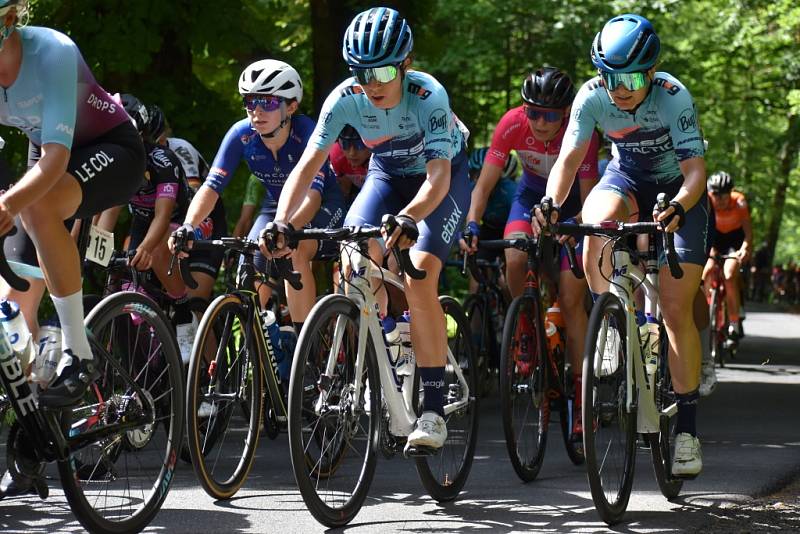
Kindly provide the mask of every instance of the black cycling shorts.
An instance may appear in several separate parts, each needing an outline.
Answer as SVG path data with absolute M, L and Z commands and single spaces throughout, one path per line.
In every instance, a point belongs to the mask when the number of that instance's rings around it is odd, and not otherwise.
M 205 249 L 205 250 L 190 251 L 189 260 L 190 270 L 193 272 L 200 272 L 208 275 L 216 279 L 224 257 L 224 251 L 220 249 L 215 249 L 211 250 Z M 213 226 L 211 236 L 212 239 L 228 236 L 226 215 L 221 197 L 215 205 L 210 215 Z

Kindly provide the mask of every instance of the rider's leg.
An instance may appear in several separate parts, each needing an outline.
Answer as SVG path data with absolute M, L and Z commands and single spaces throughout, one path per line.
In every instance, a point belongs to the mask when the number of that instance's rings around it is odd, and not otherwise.
M 585 279 L 578 279 L 568 270 L 560 272 L 558 301 L 566 324 L 567 350 L 567 355 L 572 365 L 573 373 L 579 376 L 582 371 L 582 358 L 588 319 L 585 306 L 587 286 Z
M 169 233 L 165 233 L 164 237 L 154 249 L 152 252 L 152 261 L 151 268 L 163 286 L 167 294 L 173 298 L 180 298 L 186 295 L 187 288 L 183 281 L 177 268 L 174 268 L 172 274 L 169 274 L 169 270 L 171 255 L 167 245 L 167 240 Z
M 302 324 L 308 315 L 316 300 L 316 285 L 311 262 L 317 251 L 318 241 L 310 240 L 299 241 L 297 249 L 292 254 L 292 263 L 294 270 L 300 273 L 302 287 L 299 291 L 295 289 L 286 281 L 285 287 L 290 314 L 296 326 L 298 335 Z
M 527 253 L 513 248 L 509 248 L 505 250 L 506 266 L 506 277 L 512 300 L 523 293 L 526 272 L 527 258 Z M 506 239 L 512 239 L 517 236 L 506 236 Z
M 737 259 L 726 259 L 723 268 L 724 280 L 726 291 L 726 299 L 728 310 L 729 320 L 731 324 L 738 325 L 740 310 L 739 273 L 740 264 Z

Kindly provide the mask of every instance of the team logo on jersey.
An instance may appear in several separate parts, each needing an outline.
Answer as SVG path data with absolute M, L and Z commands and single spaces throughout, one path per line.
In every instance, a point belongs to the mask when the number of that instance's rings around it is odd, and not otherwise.
M 427 99 L 431 95 L 431 91 L 426 89 L 418 84 L 413 83 L 409 83 L 408 88 L 408 92 L 417 96 L 422 100 Z
M 667 93 L 674 96 L 676 94 L 680 91 L 680 87 L 662 78 L 656 78 L 653 80 L 653 84 L 661 87 L 665 89 Z
M 696 115 L 694 109 L 690 108 L 685 108 L 681 113 L 677 121 L 678 127 L 682 133 L 691 133 L 697 131 L 697 120 Z
M 359 85 L 350 86 L 345 88 L 341 91 L 341 97 L 345 97 L 349 95 L 355 95 L 363 93 L 363 88 Z
M 433 134 L 441 134 L 447 132 L 448 128 L 448 115 L 446 111 L 440 108 L 438 108 L 432 112 L 429 117 L 429 131 Z

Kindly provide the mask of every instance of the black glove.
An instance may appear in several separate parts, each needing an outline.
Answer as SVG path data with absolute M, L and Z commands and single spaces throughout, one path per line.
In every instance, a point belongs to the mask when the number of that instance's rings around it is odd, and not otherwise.
M 546 196 L 541 199 L 540 203 L 534 206 L 534 212 L 536 208 L 540 209 L 545 220 L 547 225 L 551 224 L 551 216 L 553 212 L 557 214 L 556 221 L 560 216 L 560 207 L 558 204 L 554 203 L 552 197 Z
M 665 227 L 669 225 L 676 216 L 678 219 L 678 224 L 677 229 L 683 227 L 686 221 L 686 215 L 684 207 L 677 201 L 674 200 L 669 202 L 668 206 L 672 206 L 674 210 L 671 216 L 670 216 L 662 222 L 662 227 Z M 654 208 L 654 213 L 659 213 L 664 210 L 659 209 L 658 202 Z
M 297 241 L 289 237 L 295 232 L 295 228 L 289 223 L 285 223 L 278 221 L 272 221 L 267 223 L 265 227 L 260 234 L 260 239 L 264 240 L 268 250 L 272 251 L 276 250 L 276 247 L 278 235 L 284 235 L 285 245 L 286 246 L 293 249 L 296 248 Z
M 387 233 L 391 235 L 395 229 L 399 227 L 402 235 L 413 241 L 417 240 L 419 236 L 419 232 L 416 221 L 408 215 L 395 215 L 397 216 L 386 214 L 382 220 L 382 224 L 386 229 Z
M 197 237 L 197 230 L 189 223 L 185 223 L 173 231 L 171 235 L 175 242 L 177 251 L 184 251 L 187 243 L 196 239 Z

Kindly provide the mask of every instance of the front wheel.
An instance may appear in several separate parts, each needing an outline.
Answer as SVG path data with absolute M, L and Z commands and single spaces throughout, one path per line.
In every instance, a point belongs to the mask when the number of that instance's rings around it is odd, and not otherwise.
M 89 532 L 130 533 L 142 531 L 156 515 L 168 493 L 173 477 L 183 433 L 183 370 L 176 341 L 169 322 L 163 312 L 150 298 L 134 292 L 123 292 L 110 295 L 98 303 L 86 319 L 86 327 L 91 333 L 90 340 L 102 375 L 91 385 L 82 402 L 62 415 L 71 451 L 67 460 L 58 462 L 60 478 L 72 511 Z M 81 443 L 81 436 L 91 434 L 105 436 L 87 445 Z M 115 432 L 111 429 L 116 426 L 123 427 Z
M 295 351 L 289 388 L 289 441 L 293 472 L 305 504 L 319 522 L 330 528 L 345 526 L 356 516 L 366 497 L 376 468 L 381 392 L 376 359 L 371 337 L 367 338 L 364 354 L 358 354 L 358 338 L 362 316 L 357 306 L 344 295 L 329 295 L 317 302 L 305 322 Z
M 444 444 L 435 456 L 416 458 L 416 465 L 422 484 L 431 496 L 439 502 L 451 501 L 457 497 L 465 484 L 471 469 L 477 439 L 478 413 L 477 409 L 478 385 L 474 350 L 468 321 L 459 303 L 450 296 L 440 296 L 439 300 L 444 311 L 447 334 L 448 355 L 444 377 L 445 399 L 444 403 L 447 438 Z M 414 379 L 418 380 L 419 372 Z
M 668 358 L 668 340 L 666 332 L 662 327 L 659 338 L 660 344 L 659 363 L 656 373 L 656 379 L 654 391 L 656 409 L 659 414 L 659 432 L 648 435 L 655 475 L 660 491 L 665 498 L 672 500 L 678 496 L 682 488 L 682 480 L 672 476 L 672 450 L 677 420 L 677 402 L 676 395 L 672 387 Z
M 637 416 L 635 405 L 628 409 L 627 404 L 628 372 L 626 316 L 620 300 L 612 293 L 603 293 L 595 303 L 589 320 L 584 353 L 583 382 L 583 435 L 588 479 L 594 504 L 602 520 L 610 525 L 620 521 L 626 510 L 632 487 L 635 459 L 636 425 Z

